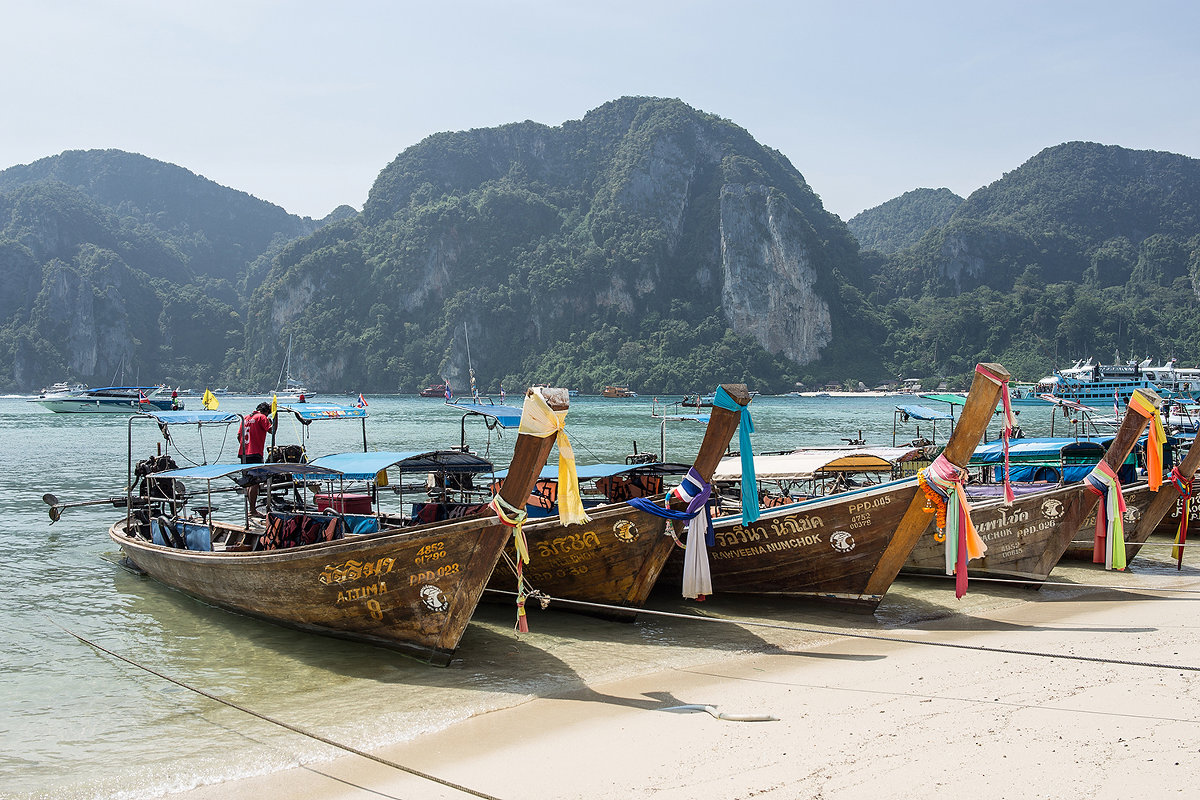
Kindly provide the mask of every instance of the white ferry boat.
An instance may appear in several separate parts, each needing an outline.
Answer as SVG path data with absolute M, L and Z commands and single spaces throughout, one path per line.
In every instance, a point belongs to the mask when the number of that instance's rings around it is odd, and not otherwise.
M 1114 402 L 1121 407 L 1125 406 L 1136 389 L 1150 389 L 1167 399 L 1189 402 L 1195 401 L 1200 392 L 1200 369 L 1178 367 L 1175 359 L 1155 367 L 1151 358 L 1142 362 L 1119 365 L 1096 364 L 1090 359 L 1076 362 L 1072 367 L 1056 371 L 1039 382 L 1035 391 L 1037 395 L 1048 394 L 1060 399 L 1068 400 L 1092 407 L 1106 407 Z

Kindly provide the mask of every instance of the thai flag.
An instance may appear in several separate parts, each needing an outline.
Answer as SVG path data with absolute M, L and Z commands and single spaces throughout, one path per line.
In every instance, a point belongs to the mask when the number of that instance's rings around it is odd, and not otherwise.
M 444 395 L 446 400 L 449 401 L 452 399 L 452 391 L 451 386 L 447 381 L 445 385 Z
M 1121 415 L 1120 412 L 1118 393 L 1115 389 L 1114 392 L 1114 416 L 1119 419 Z
M 506 394 L 501 384 L 499 394 L 500 394 L 500 398 L 502 403 L 506 401 L 505 400 Z
M 139 389 L 138 392 L 138 400 L 139 404 L 145 404 L 150 402 L 149 398 L 146 395 L 143 391 Z
M 357 407 L 364 408 L 368 406 L 368 404 L 361 392 L 358 399 Z

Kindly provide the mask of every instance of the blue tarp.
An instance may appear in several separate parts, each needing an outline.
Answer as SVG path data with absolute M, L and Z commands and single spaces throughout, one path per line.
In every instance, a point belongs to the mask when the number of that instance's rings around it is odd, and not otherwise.
M 181 424 L 236 423 L 241 421 L 240 415 L 229 412 L 198 410 L 194 411 L 184 410 L 175 411 L 163 410 L 147 410 L 138 412 L 143 416 L 152 417 L 162 423 L 169 424 Z
M 924 406 L 914 405 L 907 405 L 903 406 L 896 406 L 896 409 L 906 414 L 911 418 L 924 421 L 949 420 L 953 418 L 951 414 L 935 410 Z
M 362 419 L 368 416 L 367 409 L 354 406 L 346 406 L 330 403 L 307 403 L 283 404 L 279 405 L 277 410 L 290 412 L 303 421 L 309 421 L 325 419 Z
M 485 403 L 463 402 L 455 401 L 443 405 L 449 410 L 485 416 L 495 419 L 504 428 L 514 428 L 519 426 L 522 409 L 510 406 Z
M 381 452 L 352 452 L 328 455 L 315 459 L 311 464 L 335 470 L 348 480 L 373 480 L 380 471 L 398 466 L 400 472 L 420 472 L 443 471 L 451 473 L 473 473 L 491 471 L 492 463 L 476 455 L 450 450 L 435 451 Z
M 1093 457 L 1097 460 L 1102 456 L 1112 438 L 1082 439 L 1055 437 L 1011 439 L 1009 445 L 1010 460 L 1045 460 L 1056 461 L 1063 457 Z M 977 447 L 969 462 L 976 464 L 1002 463 L 1004 458 L 1003 445 L 1001 439 Z

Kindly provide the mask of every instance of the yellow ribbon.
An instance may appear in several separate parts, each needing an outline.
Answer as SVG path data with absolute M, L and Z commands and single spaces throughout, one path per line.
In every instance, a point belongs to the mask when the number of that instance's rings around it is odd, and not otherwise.
M 591 521 L 584 510 L 580 493 L 574 453 L 564 428 L 567 411 L 558 412 L 552 409 L 537 389 L 526 394 L 518 433 L 525 433 L 540 438 L 556 435 L 556 442 L 559 452 L 558 479 L 559 495 L 558 502 L 560 524 L 567 525 L 585 523 Z

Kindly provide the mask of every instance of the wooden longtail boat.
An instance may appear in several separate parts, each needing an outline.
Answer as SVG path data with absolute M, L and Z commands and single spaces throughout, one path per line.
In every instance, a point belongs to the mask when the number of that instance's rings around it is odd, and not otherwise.
M 526 578 L 532 587 L 553 597 L 636 609 L 643 605 L 677 544 L 668 525 L 678 526 L 674 532 L 679 535 L 683 524 L 669 521 L 621 501 L 587 509 L 590 522 L 565 526 L 555 517 L 528 521 L 523 528 L 530 551 L 530 563 L 524 567 Z M 740 414 L 715 405 L 693 466 L 704 482 L 709 481 L 739 424 Z M 509 545 L 506 560 L 499 565 L 488 588 L 511 592 L 516 582 L 510 564 L 515 563 L 515 549 Z M 745 384 L 728 384 L 721 386 L 741 408 L 752 402 Z M 589 610 L 593 614 L 624 621 L 633 620 L 637 612 Z M 663 494 L 653 499 L 661 506 Z
M 1125 537 L 1127 561 L 1136 557 L 1152 534 L 1175 536 L 1183 509 L 1182 499 L 1178 487 L 1169 480 L 1164 480 L 1157 492 L 1150 490 L 1147 480 L 1140 480 L 1123 491 L 1128 510 Z M 1064 558 L 1091 561 L 1093 557 L 1092 532 L 1093 519 L 1085 522 L 1083 528 L 1064 554 Z M 1200 431 L 1194 437 L 1186 455 L 1176 468 L 1179 477 L 1189 482 L 1200 467 Z M 1189 516 L 1189 526 L 1200 521 L 1200 503 L 1192 502 Z M 1192 529 L 1200 532 L 1200 525 Z
M 130 515 L 111 526 L 110 536 L 135 566 L 161 582 L 216 605 L 292 627 L 388 647 L 439 666 L 449 663 L 512 530 L 490 513 L 472 517 L 401 528 L 391 526 L 370 534 L 344 534 L 332 540 L 282 549 L 258 550 L 263 531 L 209 520 L 200 528 L 208 541 L 225 543 L 225 550 L 198 551 L 154 544 L 149 529 Z M 512 464 L 499 494 L 507 502 L 519 505 L 527 498 L 554 442 L 554 437 L 518 434 Z M 552 410 L 565 411 L 569 403 L 566 389 L 538 390 Z M 295 474 L 337 473 L 314 465 L 266 465 Z M 530 391 L 525 407 L 542 402 Z
M 925 502 L 915 477 L 765 510 L 757 521 L 744 526 L 740 516 L 715 519 L 716 546 L 709 548 L 713 593 L 764 594 L 802 597 L 848 605 L 861 610 L 875 610 L 916 542 L 932 520 L 924 510 Z M 999 364 L 983 364 L 977 368 L 966 404 L 943 455 L 961 469 L 985 431 L 1001 396 L 1001 385 L 1010 375 Z M 683 557 L 672 557 L 663 576 L 669 581 L 682 576 Z
M 1088 489 L 1085 481 L 1018 496 L 1012 506 L 1006 506 L 1002 498 L 971 505 L 971 519 L 988 549 L 983 556 L 968 563 L 968 575 L 974 577 L 994 577 L 1044 581 L 1082 529 L 1090 514 L 1095 510 L 1099 497 Z M 1103 461 L 1116 470 L 1124 463 L 1150 420 L 1131 404 L 1120 428 L 1103 456 Z M 938 541 L 932 528 L 917 543 L 904 567 L 903 572 L 917 574 L 945 574 L 944 543 Z M 1137 390 L 1157 408 L 1161 400 L 1148 390 Z

